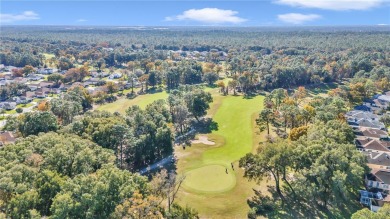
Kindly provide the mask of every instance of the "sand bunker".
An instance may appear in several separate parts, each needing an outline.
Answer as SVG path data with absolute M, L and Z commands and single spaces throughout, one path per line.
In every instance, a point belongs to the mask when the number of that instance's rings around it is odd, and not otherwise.
M 207 136 L 198 136 L 200 137 L 196 140 L 192 140 L 191 143 L 195 144 L 199 144 L 199 143 L 207 145 L 215 145 L 215 142 L 209 141 Z

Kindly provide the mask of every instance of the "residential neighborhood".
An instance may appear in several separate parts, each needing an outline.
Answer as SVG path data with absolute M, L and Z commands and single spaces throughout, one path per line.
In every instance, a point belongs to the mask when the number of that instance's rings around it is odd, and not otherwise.
M 386 93 L 374 96 L 370 101 L 366 102 L 359 106 L 355 107 L 355 110 L 346 113 L 346 119 L 348 123 L 354 131 L 355 135 L 355 144 L 357 149 L 367 157 L 368 165 L 370 169 L 370 173 L 365 176 L 365 190 L 360 191 L 360 203 L 370 208 L 370 210 L 376 212 L 386 203 L 390 203 L 390 139 L 387 128 L 383 122 L 381 122 L 381 117 L 388 112 L 388 108 L 390 101 L 390 92 L 386 92 Z
M 102 71 L 90 71 L 90 77 L 86 77 L 80 82 L 57 83 L 53 81 L 48 81 L 48 76 L 55 73 L 58 73 L 62 75 L 66 75 L 67 71 L 59 71 L 58 69 L 50 68 L 34 68 L 32 72 L 24 76 L 15 76 L 14 72 L 20 71 L 23 69 L 12 66 L 8 66 L 0 65 L 0 87 L 3 91 L 0 95 L 0 108 L 5 110 L 4 114 L 8 114 L 8 112 L 16 109 L 17 108 L 23 108 L 30 107 L 30 105 L 35 105 L 40 101 L 60 94 L 66 91 L 73 86 L 81 86 L 87 89 L 90 94 L 94 95 L 100 92 L 106 92 L 104 85 L 110 81 L 117 85 L 119 90 L 130 89 L 132 86 L 136 88 L 141 86 L 141 83 L 135 78 L 133 78 L 133 83 L 125 82 L 124 84 L 117 79 L 126 78 L 122 73 L 118 72 L 109 73 Z M 15 87 L 15 92 L 10 92 L 8 87 Z

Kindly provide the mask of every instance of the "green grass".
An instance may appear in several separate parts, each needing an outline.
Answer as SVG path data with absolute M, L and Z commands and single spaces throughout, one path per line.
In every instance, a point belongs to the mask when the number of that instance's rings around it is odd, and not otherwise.
M 143 109 L 148 105 L 157 100 L 162 99 L 167 99 L 168 95 L 169 94 L 164 91 L 162 92 L 150 94 L 140 95 L 133 99 L 128 99 L 124 97 L 112 103 L 105 104 L 98 107 L 97 110 L 103 111 L 114 112 L 118 112 L 123 114 L 129 107 L 134 105 L 138 105 Z
M 189 190 L 200 193 L 212 193 L 228 191 L 234 187 L 236 183 L 236 178 L 230 166 L 226 166 L 217 164 L 209 165 L 190 170 L 185 173 L 187 179 L 183 183 L 183 187 Z M 228 169 L 228 173 L 226 173 L 226 169 Z
M 24 108 L 33 106 L 35 104 L 29 103 L 27 104 L 22 104 L 17 107 L 18 108 Z
M 243 177 L 243 170 L 238 167 L 238 160 L 246 154 L 253 151 L 262 137 L 256 134 L 254 119 L 259 111 L 261 110 L 264 97 L 258 96 L 251 99 L 245 99 L 241 96 L 222 96 L 214 91 L 214 102 L 208 114 L 212 116 L 214 121 L 218 123 L 218 130 L 207 135 L 210 140 L 215 142 L 215 145 L 209 145 L 197 144 L 186 148 L 185 150 L 180 147 L 176 148 L 176 154 L 179 158 L 178 166 L 178 174 L 184 174 L 187 176 L 182 189 L 179 193 L 178 201 L 182 205 L 187 205 L 192 207 L 199 211 L 201 217 L 210 218 L 245 218 L 249 208 L 246 203 L 247 198 L 253 195 L 252 188 L 257 188 L 264 192 L 267 192 L 266 182 L 262 182 L 259 186 Z M 224 167 L 228 168 L 229 174 L 226 175 Z M 234 176 L 235 180 L 230 180 L 226 178 Z M 234 171 L 231 167 L 231 163 L 234 163 Z M 195 173 L 195 177 L 191 175 Z M 236 184 L 231 185 L 232 182 Z
M 252 140 L 253 130 L 251 118 L 252 118 L 252 114 L 259 112 L 262 107 L 262 101 L 265 99 L 261 96 L 258 96 L 252 99 L 244 99 L 240 96 L 226 96 L 224 99 L 219 109 L 213 118 L 219 125 L 219 129 L 213 133 L 224 137 L 226 142 L 224 146 L 222 147 L 211 149 L 205 152 L 203 158 L 204 162 L 211 162 L 217 160 L 228 162 L 236 161 L 242 157 L 247 153 L 252 151 L 253 144 Z

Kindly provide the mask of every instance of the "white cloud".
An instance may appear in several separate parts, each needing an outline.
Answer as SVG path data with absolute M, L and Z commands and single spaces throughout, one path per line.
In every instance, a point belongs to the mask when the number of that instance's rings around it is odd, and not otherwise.
M 12 23 L 16 22 L 21 21 L 35 20 L 40 19 L 38 14 L 33 11 L 24 11 L 23 13 L 19 14 L 5 14 L 1 13 L 0 16 L 0 23 Z
M 76 22 L 86 22 L 88 20 L 84 19 L 80 19 L 76 20 Z
M 316 14 L 307 14 L 293 13 L 290 13 L 286 14 L 282 14 L 278 15 L 278 19 L 281 21 L 292 24 L 301 24 L 321 18 L 321 16 Z
M 231 23 L 236 24 L 241 23 L 247 21 L 246 19 L 236 16 L 239 12 L 231 10 L 226 10 L 215 8 L 204 8 L 202 9 L 192 9 L 185 11 L 181 14 L 173 17 L 167 17 L 166 16 L 165 21 L 184 20 L 189 20 L 196 21 L 204 23 L 218 24 L 223 23 Z
M 340 11 L 345 10 L 365 10 L 380 6 L 381 5 L 386 1 L 384 0 L 275 0 L 274 2 L 278 4 L 288 5 L 291 6 L 295 7 L 312 8 L 332 10 L 336 10 Z

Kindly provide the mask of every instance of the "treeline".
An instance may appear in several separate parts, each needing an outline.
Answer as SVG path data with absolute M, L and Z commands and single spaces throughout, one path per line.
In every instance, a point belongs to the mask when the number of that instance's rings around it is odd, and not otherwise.
M 321 32 L 299 31 L 268 31 L 260 32 L 254 29 L 220 30 L 208 30 L 196 31 L 188 29 L 160 30 L 145 30 L 101 29 L 87 30 L 83 29 L 71 30 L 62 30 L 57 28 L 20 30 L 16 36 L 15 28 L 4 28 L 3 34 L 1 38 L 2 46 L 0 50 L 0 62 L 7 64 L 11 63 L 22 68 L 27 64 L 38 66 L 56 66 L 62 70 L 66 70 L 78 65 L 82 65 L 86 62 L 100 70 L 106 67 L 127 68 L 140 71 L 145 74 L 155 70 L 168 82 L 167 86 L 176 86 L 178 80 L 176 71 L 190 73 L 189 77 L 181 78 L 181 82 L 199 83 L 201 78 L 211 71 L 196 68 L 192 74 L 187 68 L 187 64 L 192 70 L 197 65 L 203 66 L 208 63 L 224 66 L 219 72 L 211 69 L 215 73 L 225 73 L 230 77 L 235 77 L 238 81 L 244 92 L 253 92 L 260 89 L 269 90 L 282 87 L 289 88 L 302 85 L 332 82 L 364 74 L 374 74 L 376 70 L 382 68 L 387 72 L 390 66 L 389 59 L 390 43 L 388 32 L 366 30 L 361 32 L 338 31 L 334 32 L 324 28 Z M 196 51 L 200 53 L 193 53 L 189 58 L 195 61 L 176 64 L 189 57 L 187 52 Z M 52 58 L 46 58 L 43 53 L 55 54 Z M 22 59 L 26 54 L 32 57 Z M 174 54 L 168 50 L 178 50 Z
M 344 115 L 353 104 L 347 96 L 337 95 L 332 95 L 325 97 L 316 97 L 308 100 L 306 90 L 301 86 L 293 93 L 289 94 L 286 90 L 276 89 L 266 96 L 263 109 L 259 114 L 257 121 L 260 131 L 267 130 L 267 141 L 260 145 L 256 153 L 250 153 L 240 159 L 240 167 L 245 168 L 245 177 L 259 182 L 266 178 L 273 178 L 273 187 L 269 190 L 274 196 L 270 197 L 260 191 L 255 191 L 255 195 L 247 201 L 251 209 L 247 215 L 251 218 L 255 218 L 260 215 L 264 216 L 287 217 L 333 217 L 337 215 L 341 217 L 350 217 L 357 205 L 357 191 L 363 187 L 364 176 L 369 170 L 365 156 L 356 150 L 354 143 L 355 134 L 345 121 Z
M 147 178 L 116 167 L 114 154 L 112 150 L 106 149 L 90 141 L 73 134 L 48 132 L 22 139 L 15 144 L 4 146 L 0 151 L 0 216 L 6 218 L 91 218 L 198 218 L 197 213 L 189 208 L 183 208 L 175 204 L 163 202 L 169 197 L 175 196 L 172 192 L 178 185 L 171 181 L 175 179 L 175 175 L 160 174 L 155 176 L 155 180 L 149 183 Z
M 170 94 L 169 101 L 159 100 L 147 106 L 144 110 L 136 106 L 129 107 L 125 114 L 91 111 L 93 100 L 85 89 L 75 86 L 57 98 L 39 103 L 36 111 L 8 117 L 5 129 L 13 132 L 21 137 L 15 144 L 6 145 L 0 148 L 0 216 L 15 218 L 39 218 L 43 217 L 56 218 L 198 218 L 197 212 L 188 207 L 183 208 L 173 202 L 184 177 L 164 171 L 152 177 L 150 182 L 135 172 L 172 154 L 174 137 L 189 131 L 190 121 L 200 120 L 206 113 L 212 100 L 211 95 L 194 86 L 181 87 Z
M 49 101 L 41 101 L 37 107 L 38 111 L 26 113 L 19 116 L 9 116 L 4 130 L 12 131 L 21 136 L 26 137 L 52 131 L 56 132 L 74 134 L 91 141 L 104 148 L 113 150 L 117 158 L 117 163 L 120 168 L 136 171 L 173 153 L 173 141 L 175 137 L 186 133 L 190 127 L 192 121 L 199 121 L 206 113 L 212 100 L 211 95 L 198 87 L 192 86 L 181 87 L 177 90 L 172 90 L 168 100 L 158 100 L 149 105 L 143 110 L 137 106 L 133 106 L 127 109 L 125 114 L 92 111 L 88 111 L 92 106 L 94 100 L 84 88 L 75 85 L 65 93 Z M 171 127 L 173 122 L 175 129 Z

